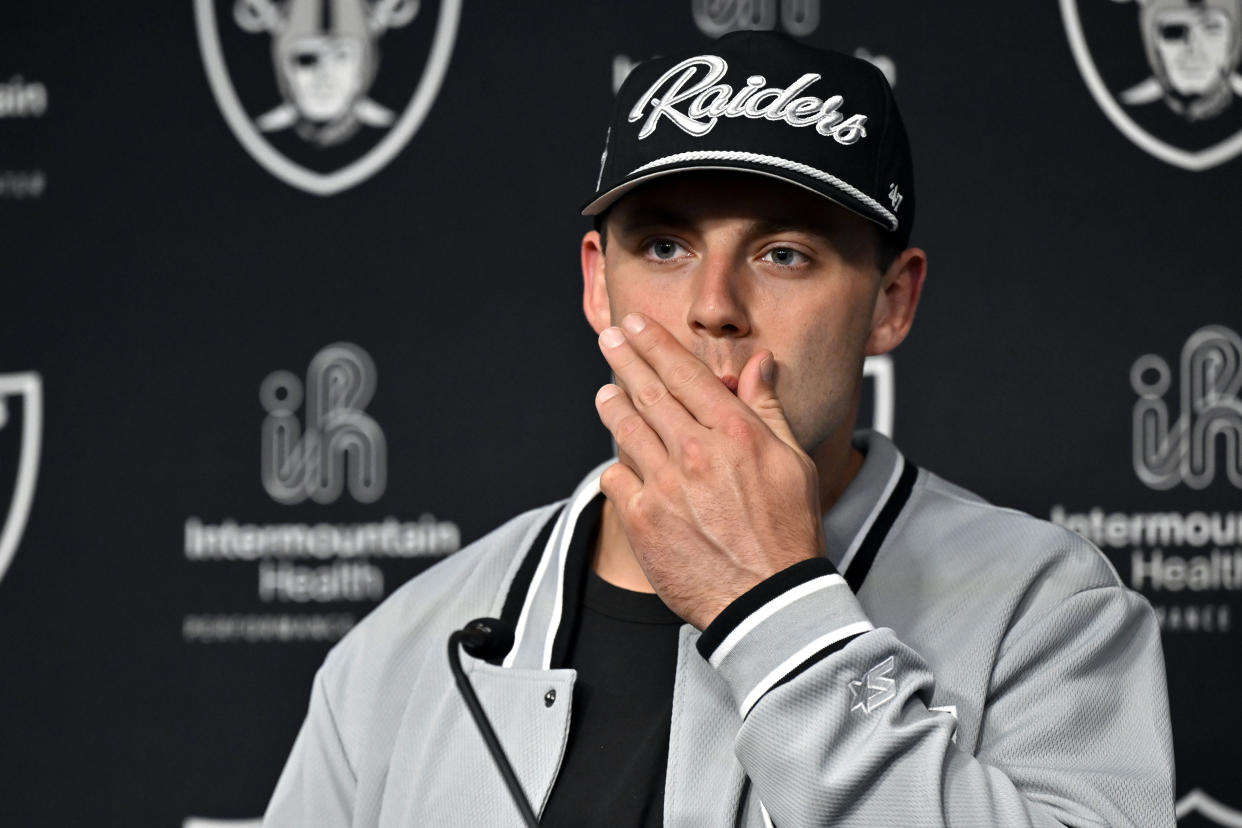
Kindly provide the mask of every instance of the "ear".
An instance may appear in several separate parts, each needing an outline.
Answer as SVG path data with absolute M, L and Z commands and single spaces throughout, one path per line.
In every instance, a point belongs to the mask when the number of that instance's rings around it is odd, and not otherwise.
M 909 248 L 898 256 L 882 276 L 873 314 L 870 334 L 866 346 L 866 354 L 870 356 L 888 353 L 903 341 L 912 326 L 927 271 L 927 256 L 921 248 Z
M 581 248 L 581 263 L 583 278 L 583 309 L 587 320 L 597 334 L 611 325 L 611 312 L 605 277 L 605 256 L 599 232 L 592 230 L 584 235 Z

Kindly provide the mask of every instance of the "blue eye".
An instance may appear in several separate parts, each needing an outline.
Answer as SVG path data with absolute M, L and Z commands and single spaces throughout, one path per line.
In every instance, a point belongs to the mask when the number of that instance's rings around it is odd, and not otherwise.
M 680 244 L 674 241 L 667 239 L 658 239 L 649 244 L 648 249 L 655 258 L 661 260 L 671 260 L 676 258 L 685 251 Z
M 776 247 L 764 254 L 763 260 L 787 267 L 794 266 L 807 262 L 810 259 L 804 254 L 799 251 L 786 247 Z

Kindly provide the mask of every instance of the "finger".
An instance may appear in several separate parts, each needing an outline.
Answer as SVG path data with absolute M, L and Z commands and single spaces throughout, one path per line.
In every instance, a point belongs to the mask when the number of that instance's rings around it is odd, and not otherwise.
M 739 379 L 738 398 L 748 405 L 782 441 L 795 448 L 800 448 L 785 415 L 783 408 L 775 389 L 776 369 L 776 359 L 770 351 L 765 350 L 752 355 L 744 367 Z
M 596 407 L 602 423 L 611 433 L 620 451 L 629 457 L 637 466 L 636 471 L 644 480 L 668 460 L 668 451 L 659 436 L 635 409 L 628 396 L 617 385 L 607 384 L 600 389 L 596 397 Z
M 660 377 L 638 352 L 619 328 L 611 327 L 602 332 L 599 339 L 602 352 L 620 383 L 624 385 L 634 409 L 649 423 L 670 451 L 675 451 L 681 440 L 701 427 L 668 388 Z
M 601 475 L 600 482 L 601 491 L 619 510 L 623 517 L 628 511 L 629 504 L 642 488 L 642 483 L 635 472 L 625 464 L 618 462 L 606 468 Z
M 674 336 L 656 321 L 637 313 L 631 313 L 623 320 L 626 336 L 634 349 L 656 374 L 667 389 L 700 424 L 711 429 L 719 425 L 735 403 L 733 395 L 711 368 L 681 345 Z

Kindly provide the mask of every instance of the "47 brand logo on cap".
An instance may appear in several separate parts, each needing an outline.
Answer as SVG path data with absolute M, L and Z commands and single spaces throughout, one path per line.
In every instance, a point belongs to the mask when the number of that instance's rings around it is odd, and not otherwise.
M 1156 158 L 1189 170 L 1203 170 L 1228 161 L 1242 152 L 1242 76 L 1238 71 L 1242 48 L 1242 0 L 1060 0 L 1063 19 L 1075 59 L 1090 91 L 1105 114 L 1124 135 Z
M 318 195 L 332 195 L 362 182 L 387 164 L 408 143 L 430 109 L 449 63 L 460 13 L 460 0 L 442 0 L 438 5 L 428 0 L 195 0 L 196 21 L 201 51 L 212 91 L 232 131 L 248 152 L 270 172 L 290 185 Z
M 867 115 L 857 114 L 847 117 L 839 111 L 845 102 L 841 95 L 833 95 L 825 99 L 810 95 L 798 96 L 822 78 L 818 73 L 805 73 L 787 87 L 768 86 L 764 75 L 751 75 L 739 90 L 722 81 L 728 69 L 727 61 L 717 55 L 701 55 L 681 61 L 662 74 L 639 98 L 629 112 L 628 119 L 631 123 L 639 121 L 650 106 L 650 110 L 638 134 L 639 139 L 649 137 L 664 117 L 690 135 L 698 137 L 709 133 L 721 118 L 745 118 L 784 122 L 795 127 L 814 126 L 819 134 L 832 137 L 840 144 L 852 144 L 866 135 Z M 676 107 L 685 104 L 685 112 Z M 696 80 L 700 69 L 705 70 Z

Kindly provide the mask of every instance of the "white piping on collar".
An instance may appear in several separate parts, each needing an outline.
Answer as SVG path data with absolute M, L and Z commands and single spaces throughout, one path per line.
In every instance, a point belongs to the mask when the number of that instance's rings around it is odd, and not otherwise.
M 550 535 L 533 576 L 527 590 L 514 634 L 514 643 L 502 662 L 502 666 L 506 668 L 512 667 L 520 649 L 527 625 L 537 588 L 543 577 L 555 546 L 555 540 L 558 536 L 558 531 L 563 531 L 567 517 L 567 510 L 563 510 L 558 518 L 557 523 Z
M 567 521 L 563 527 L 556 559 L 557 575 L 555 598 L 541 658 L 541 669 L 550 670 L 551 652 L 562 619 L 565 567 L 568 550 L 574 536 L 578 520 L 582 511 L 601 492 L 599 475 L 586 482 L 568 510 Z M 532 586 L 538 582 L 533 580 Z
M 891 497 L 905 467 L 906 462 L 903 455 L 898 452 L 896 462 L 884 489 L 881 495 L 877 500 L 869 514 L 853 538 L 850 545 L 842 557 L 837 567 L 838 571 L 843 574 L 847 572 L 850 565 L 858 550 L 880 513 Z

